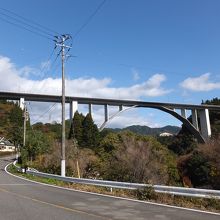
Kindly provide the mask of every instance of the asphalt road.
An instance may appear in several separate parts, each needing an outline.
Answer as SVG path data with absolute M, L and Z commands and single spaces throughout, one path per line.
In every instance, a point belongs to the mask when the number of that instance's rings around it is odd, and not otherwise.
M 56 220 L 86 220 L 113 219 L 130 220 L 172 220 L 220 220 L 220 215 L 204 213 L 181 209 L 131 201 L 103 196 L 80 192 L 66 190 L 33 183 L 8 175 L 4 170 L 5 165 L 9 163 L 10 159 L 0 159 L 0 220 Z

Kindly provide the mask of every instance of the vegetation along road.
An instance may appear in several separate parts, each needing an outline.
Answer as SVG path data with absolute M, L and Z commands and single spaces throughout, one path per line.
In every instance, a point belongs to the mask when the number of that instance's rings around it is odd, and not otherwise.
M 52 187 L 31 182 L 17 178 L 6 173 L 4 169 L 7 164 L 12 161 L 8 158 L 2 158 L 0 161 L 0 214 L 1 212 L 0 219 L 5 220 L 48 219 L 75 219 L 79 220 L 88 219 L 131 219 L 135 220 L 154 219 L 183 219 L 203 220 L 207 219 L 212 220 L 219 219 L 220 216 L 216 214 L 212 214 L 201 212 L 158 205 L 147 203 L 133 201 L 88 193 L 73 191 Z

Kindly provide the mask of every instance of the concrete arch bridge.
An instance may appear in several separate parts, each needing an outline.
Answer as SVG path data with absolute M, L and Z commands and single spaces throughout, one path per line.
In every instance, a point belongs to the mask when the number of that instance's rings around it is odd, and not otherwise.
M 171 115 L 183 123 L 186 127 L 195 137 L 200 143 L 204 143 L 208 140 L 211 135 L 211 128 L 209 116 L 209 111 L 220 111 L 220 106 L 212 105 L 197 105 L 189 104 L 169 103 L 151 102 L 128 100 L 110 99 L 92 98 L 80 97 L 66 96 L 66 103 L 69 103 L 69 114 L 71 120 L 74 114 L 78 109 L 78 105 L 83 104 L 88 106 L 88 110 L 92 115 L 92 106 L 95 105 L 104 106 L 103 117 L 103 123 L 100 127 L 100 131 L 107 125 L 109 121 L 124 111 L 128 110 L 132 108 L 152 108 L 160 110 L 167 113 Z M 18 100 L 22 109 L 24 108 L 24 101 L 44 102 L 61 103 L 62 98 L 61 96 L 53 95 L 34 94 L 26 93 L 0 92 L 0 99 L 14 100 Z M 109 106 L 114 106 L 118 107 L 118 111 L 114 115 L 109 115 Z M 186 111 L 191 111 L 192 122 L 187 119 Z

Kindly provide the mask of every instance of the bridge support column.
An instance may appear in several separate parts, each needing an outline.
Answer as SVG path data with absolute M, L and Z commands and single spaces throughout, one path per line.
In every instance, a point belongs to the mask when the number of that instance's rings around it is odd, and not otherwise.
M 209 115 L 209 110 L 207 109 L 202 109 L 204 110 L 199 110 L 200 123 L 201 129 L 201 133 L 205 140 L 209 140 L 208 139 L 211 135 L 211 129 Z
M 195 109 L 193 109 L 191 110 L 192 114 L 192 123 L 194 127 L 198 130 L 199 130 L 198 121 L 197 110 Z
M 123 106 L 121 105 L 119 105 L 119 112 L 123 110 Z
M 24 98 L 20 98 L 19 105 L 19 106 L 23 111 L 25 106 L 25 102 Z
M 76 101 L 71 101 L 70 104 L 70 120 L 72 120 L 76 111 L 78 110 L 78 102 Z
M 108 106 L 106 103 L 104 106 L 104 116 L 105 122 L 107 122 L 109 118 Z
M 186 109 L 181 109 L 181 115 L 183 118 L 187 118 Z
M 89 113 L 92 117 L 92 106 L 91 102 L 88 106 L 89 110 Z

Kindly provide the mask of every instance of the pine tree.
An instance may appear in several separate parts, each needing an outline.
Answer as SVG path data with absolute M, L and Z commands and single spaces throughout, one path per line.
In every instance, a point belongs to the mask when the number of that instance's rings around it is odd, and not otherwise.
M 83 142 L 82 143 L 83 147 L 85 147 L 93 149 L 97 147 L 98 147 L 99 141 L 99 132 L 97 127 L 94 123 L 94 122 L 90 113 L 88 113 L 83 121 L 82 125 L 83 127 L 83 133 L 82 138 Z
M 7 136 L 16 146 L 21 145 L 23 141 L 23 128 L 22 130 L 23 125 L 22 110 L 16 105 L 14 105 L 14 106 L 10 112 L 9 115 L 9 120 L 10 122 L 7 128 L 8 135 Z
M 85 117 L 77 111 L 76 111 L 73 118 L 71 126 L 69 138 L 73 138 L 77 140 L 79 145 L 80 147 L 82 143 L 83 133 L 83 128 L 82 124 Z

